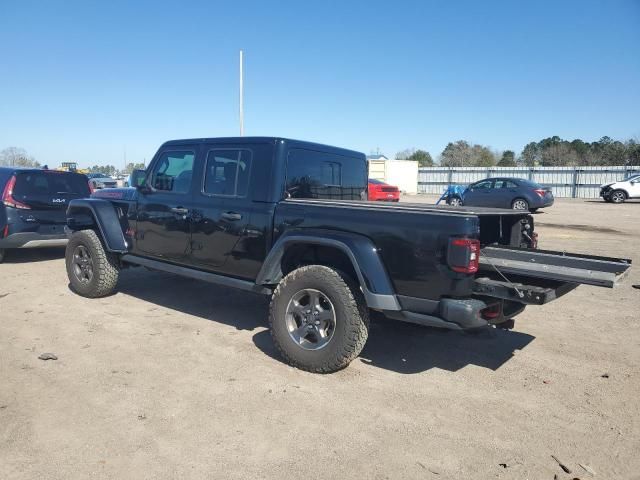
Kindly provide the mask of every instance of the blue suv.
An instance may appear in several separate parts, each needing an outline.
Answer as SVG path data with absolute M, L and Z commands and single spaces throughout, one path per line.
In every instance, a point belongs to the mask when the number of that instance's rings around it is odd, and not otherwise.
M 67 239 L 64 229 L 66 222 L 66 210 L 68 202 L 73 199 L 87 197 L 91 194 L 87 176 L 78 173 L 28 168 L 0 167 L 0 191 L 2 195 L 0 206 L 0 263 L 4 260 L 7 250 L 18 248 L 27 248 L 57 246 L 65 246 Z

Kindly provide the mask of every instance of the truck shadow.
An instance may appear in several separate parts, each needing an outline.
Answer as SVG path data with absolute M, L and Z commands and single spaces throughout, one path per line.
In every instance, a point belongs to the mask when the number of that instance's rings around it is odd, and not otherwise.
M 456 371 L 468 365 L 473 365 L 496 370 L 513 357 L 515 351 L 524 349 L 535 337 L 525 333 L 491 328 L 475 333 L 471 333 L 424 327 L 407 323 L 383 319 L 378 319 L 371 324 L 369 338 L 359 359 L 365 364 L 405 374 L 417 373 L 434 368 L 450 371 Z
M 368 340 L 359 358 L 355 360 L 370 366 L 406 374 L 415 374 L 435 368 L 451 371 L 456 371 L 468 365 L 473 365 L 496 370 L 511 358 L 516 350 L 520 350 L 527 346 L 535 337 L 524 333 L 490 328 L 474 334 L 420 326 L 386 319 L 376 319 L 371 322 Z M 272 343 L 269 331 L 262 331 L 253 336 L 254 344 L 266 354 L 277 360 L 283 362 Z
M 151 272 L 143 268 L 131 268 L 121 272 L 118 287 L 118 292 L 149 302 L 150 311 L 155 306 L 159 306 L 212 321 L 232 326 L 239 330 L 253 330 L 267 325 L 269 299 L 265 296 L 222 286 L 213 285 L 209 283 L 162 272 Z
M 434 368 L 456 371 L 468 365 L 473 365 L 496 370 L 510 359 L 516 350 L 524 349 L 535 337 L 521 332 L 491 329 L 475 334 L 425 327 L 376 317 L 371 324 L 368 341 L 359 358 L 355 360 L 366 365 L 406 374 L 419 373 Z M 149 303 L 150 310 L 157 306 L 231 326 L 239 330 L 260 330 L 253 337 L 253 342 L 263 353 L 276 360 L 283 362 L 272 342 L 269 331 L 264 329 L 267 325 L 269 297 L 250 293 L 160 272 L 150 272 L 143 268 L 132 268 L 122 272 L 119 283 L 118 291 Z

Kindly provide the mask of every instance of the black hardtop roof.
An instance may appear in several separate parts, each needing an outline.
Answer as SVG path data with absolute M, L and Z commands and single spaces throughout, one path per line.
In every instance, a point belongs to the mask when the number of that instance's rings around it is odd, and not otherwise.
M 304 148 L 333 153 L 345 156 L 355 156 L 365 159 L 364 153 L 359 152 L 352 150 L 312 142 L 276 137 L 248 136 L 246 137 L 217 137 L 205 138 L 183 139 L 171 140 L 164 143 L 161 147 L 170 146 L 175 146 L 198 143 L 207 144 L 248 144 L 271 143 L 276 144 L 280 142 L 288 145 L 293 148 Z

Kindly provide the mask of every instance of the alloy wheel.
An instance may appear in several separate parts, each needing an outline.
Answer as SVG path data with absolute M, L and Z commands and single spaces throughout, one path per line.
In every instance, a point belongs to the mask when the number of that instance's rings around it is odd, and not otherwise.
M 85 284 L 90 283 L 94 276 L 93 265 L 93 261 L 90 253 L 87 247 L 83 245 L 78 245 L 74 250 L 72 263 L 74 275 L 81 283 Z
M 303 289 L 294 294 L 288 304 L 286 311 L 286 326 L 290 337 L 297 345 L 306 350 L 318 350 L 325 347 L 331 340 L 334 334 L 336 326 L 336 313 L 333 305 L 327 296 L 321 291 L 314 289 Z
M 526 201 L 521 199 L 520 199 L 513 201 L 513 209 L 516 210 L 526 210 L 528 209 L 528 205 Z

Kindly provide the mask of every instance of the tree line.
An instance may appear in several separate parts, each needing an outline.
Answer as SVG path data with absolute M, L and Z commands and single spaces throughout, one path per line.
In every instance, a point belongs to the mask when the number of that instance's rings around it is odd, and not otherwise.
M 565 140 L 557 136 L 553 136 L 539 141 L 528 143 L 518 155 L 512 150 L 498 151 L 494 150 L 489 147 L 460 140 L 448 143 L 438 158 L 438 165 L 449 167 L 481 167 L 502 166 L 506 167 L 525 166 L 607 166 L 640 165 L 640 143 L 633 138 L 623 142 L 606 136 L 595 142 L 587 142 L 577 139 L 571 141 Z M 419 166 L 432 166 L 436 163 L 428 151 L 413 148 L 401 151 L 396 154 L 396 159 L 419 161 Z

